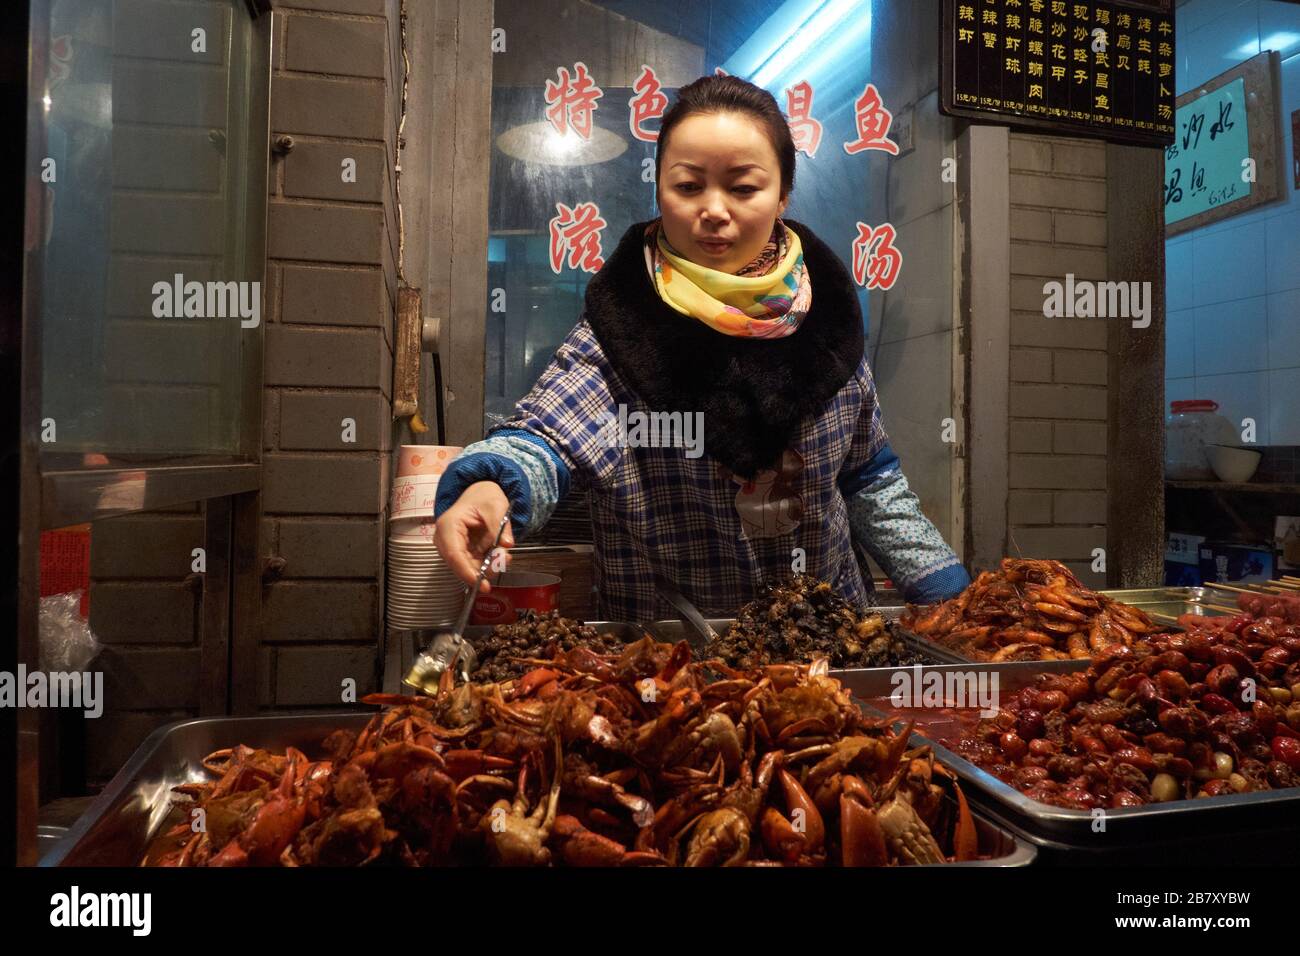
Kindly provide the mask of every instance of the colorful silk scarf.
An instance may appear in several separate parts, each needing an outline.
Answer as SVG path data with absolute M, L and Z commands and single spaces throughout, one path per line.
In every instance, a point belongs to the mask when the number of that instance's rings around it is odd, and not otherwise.
M 659 219 L 647 225 L 644 246 L 647 268 L 661 299 L 678 312 L 695 317 L 717 331 L 734 337 L 779 338 L 795 333 L 811 305 L 811 285 L 799 237 L 778 218 L 769 241 L 755 259 L 735 274 L 718 271 L 685 259 L 668 244 Z

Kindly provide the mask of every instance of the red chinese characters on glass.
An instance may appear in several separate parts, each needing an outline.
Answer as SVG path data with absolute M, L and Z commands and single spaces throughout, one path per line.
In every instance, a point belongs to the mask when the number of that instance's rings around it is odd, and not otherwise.
M 598 206 L 592 202 L 583 202 L 572 207 L 556 202 L 558 214 L 549 221 L 550 247 L 550 264 L 554 273 L 559 274 L 567 256 L 568 268 L 595 273 L 603 266 L 601 232 L 607 224 L 601 216 Z
M 812 117 L 814 91 L 812 86 L 804 80 L 786 89 L 787 114 L 792 136 L 797 150 L 803 152 L 811 158 L 814 157 L 822 136 L 822 124 Z
M 868 83 L 863 92 L 854 103 L 856 124 L 858 139 L 853 142 L 844 144 L 844 151 L 851 155 L 866 150 L 877 149 L 896 156 L 900 149 L 896 143 L 887 138 L 892 119 L 892 113 L 884 107 L 878 91 L 872 83 Z
M 893 287 L 901 270 L 903 260 L 901 252 L 892 244 L 897 234 L 891 223 L 873 227 L 859 221 L 856 223 L 858 234 L 852 245 L 852 271 L 855 282 L 866 288 L 887 290 Z
M 596 101 L 603 96 L 603 92 L 592 79 L 585 64 L 580 61 L 575 64 L 572 78 L 566 67 L 557 67 L 559 82 L 547 80 L 545 85 L 546 117 L 561 136 L 571 128 L 584 139 L 590 139 L 593 125 L 593 114 L 597 106 Z
M 633 85 L 635 94 L 629 101 L 629 124 L 633 138 L 645 142 L 656 142 L 659 135 L 658 130 L 648 130 L 641 128 L 644 122 L 662 117 L 668 104 L 668 98 L 661 92 L 662 88 L 657 76 L 652 68 L 643 64 L 641 73 Z

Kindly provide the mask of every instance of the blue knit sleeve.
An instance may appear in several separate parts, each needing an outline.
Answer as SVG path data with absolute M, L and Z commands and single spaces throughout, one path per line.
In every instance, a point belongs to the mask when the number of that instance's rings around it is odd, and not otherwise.
M 467 446 L 440 478 L 434 516 L 439 516 L 474 482 L 488 480 L 498 482 L 511 502 L 511 525 L 519 541 L 544 526 L 572 485 L 599 483 L 609 477 L 622 455 L 621 449 L 611 441 L 607 425 L 615 407 L 608 383 L 610 372 L 599 343 L 586 322 L 581 320 L 566 338 L 530 392 L 516 404 L 514 416 L 489 432 L 485 439 Z
M 938 530 L 922 512 L 918 498 L 911 490 L 903 473 L 896 466 L 884 471 L 872 482 L 862 487 L 847 500 L 851 529 L 854 537 L 891 578 L 906 600 L 913 603 L 932 603 L 953 596 L 971 583 L 969 576 Z
M 510 520 L 518 541 L 544 525 L 568 490 L 570 483 L 570 471 L 558 453 L 540 436 L 518 429 L 501 429 L 493 432 L 485 439 L 467 446 L 450 464 L 439 480 L 435 504 L 435 517 L 441 516 L 471 484 L 482 481 L 493 481 L 500 485 L 510 502 Z
M 854 438 L 838 476 L 838 486 L 848 506 L 851 531 L 856 541 L 882 567 L 910 603 L 931 603 L 954 595 L 970 583 L 969 576 L 934 524 L 922 512 L 919 499 L 910 489 L 884 428 L 874 382 L 864 355 L 856 374 L 863 395 Z

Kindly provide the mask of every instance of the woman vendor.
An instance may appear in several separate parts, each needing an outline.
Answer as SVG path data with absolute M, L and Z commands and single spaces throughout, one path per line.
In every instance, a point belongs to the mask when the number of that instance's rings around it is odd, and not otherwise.
M 737 77 L 708 75 L 684 87 L 663 120 L 655 154 L 659 219 L 632 225 L 587 288 L 584 312 L 512 419 L 464 449 L 441 477 L 435 507 L 437 549 L 458 576 L 471 584 L 504 514 L 510 517 L 501 542 L 506 548 L 543 526 L 570 489 L 585 487 L 590 495 L 599 617 L 636 622 L 675 615 L 656 593 L 656 580 L 670 582 L 708 616 L 732 616 L 766 581 L 800 569 L 830 582 L 853 603 L 866 604 L 870 586 L 854 549 L 870 554 L 911 602 L 934 602 L 955 594 L 970 582 L 960 561 L 922 511 L 887 440 L 864 347 L 863 321 L 851 278 L 839 257 L 803 224 L 781 219 L 795 182 L 795 149 L 787 122 L 771 94 Z M 679 441 L 650 441 L 628 422 L 672 425 Z

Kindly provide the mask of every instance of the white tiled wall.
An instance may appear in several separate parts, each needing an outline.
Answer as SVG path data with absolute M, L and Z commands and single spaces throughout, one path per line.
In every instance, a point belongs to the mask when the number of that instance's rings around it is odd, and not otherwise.
M 876 379 L 891 445 L 897 450 L 910 486 L 920 499 L 925 513 L 951 542 L 951 491 L 952 445 L 942 440 L 942 421 L 953 414 L 950 389 L 946 387 L 917 388 L 915 384 L 931 381 L 936 368 L 948 373 L 952 359 L 952 329 L 881 344 L 876 359 Z M 892 394 L 897 399 L 887 405 L 885 396 Z M 908 400 L 897 400 L 902 393 Z
M 935 0 L 878 0 L 873 5 L 872 80 L 895 115 L 910 114 L 912 121 L 912 150 L 875 164 L 864 220 L 892 222 L 897 231 L 896 245 L 905 257 L 897 283 L 888 292 L 871 292 L 868 346 L 886 429 L 911 486 L 921 500 L 922 508 L 950 543 L 959 546 L 952 510 L 952 472 L 957 466 L 956 445 L 943 439 L 943 420 L 961 416 L 954 408 L 952 390 L 954 185 L 937 181 L 942 161 L 954 155 L 955 121 L 939 113 L 937 47 L 930 39 L 938 28 L 940 4 Z
M 1207 397 L 1221 403 L 1220 412 L 1236 423 L 1248 417 L 1257 421 L 1257 441 L 1262 444 L 1300 444 L 1300 201 L 1290 173 L 1292 111 L 1300 110 L 1300 5 L 1273 0 L 1191 0 L 1177 7 L 1178 94 L 1265 50 L 1277 50 L 1282 57 L 1282 94 L 1283 160 L 1287 167 L 1285 200 L 1180 235 L 1166 243 L 1167 311 L 1166 401 Z

